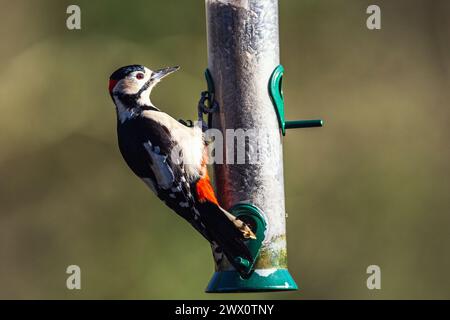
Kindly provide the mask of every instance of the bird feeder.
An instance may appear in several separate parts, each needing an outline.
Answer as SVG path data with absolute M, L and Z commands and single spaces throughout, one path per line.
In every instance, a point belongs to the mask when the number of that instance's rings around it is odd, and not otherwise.
M 279 62 L 278 0 L 206 0 L 208 47 L 208 65 L 207 76 L 209 92 L 219 107 L 210 117 L 210 127 L 220 130 L 223 134 L 224 145 L 227 145 L 225 129 L 256 129 L 256 135 L 264 135 L 267 148 L 258 151 L 267 155 L 256 163 L 235 164 L 227 159 L 222 163 L 214 163 L 214 177 L 218 198 L 222 206 L 251 226 L 256 234 L 257 240 L 247 239 L 247 245 L 255 260 L 251 266 L 248 260 L 239 262 L 248 268 L 248 276 L 241 276 L 225 258 L 216 262 L 216 270 L 206 290 L 208 292 L 240 292 L 296 290 L 297 286 L 287 268 L 286 223 L 283 170 L 282 139 L 287 129 L 322 126 L 322 120 L 286 121 L 282 88 L 283 68 Z

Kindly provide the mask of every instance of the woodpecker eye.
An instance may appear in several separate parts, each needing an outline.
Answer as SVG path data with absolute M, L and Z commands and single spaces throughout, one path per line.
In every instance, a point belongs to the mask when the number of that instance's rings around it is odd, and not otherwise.
M 144 74 L 142 73 L 137 73 L 135 77 L 138 79 L 139 79 L 139 80 L 144 78 Z

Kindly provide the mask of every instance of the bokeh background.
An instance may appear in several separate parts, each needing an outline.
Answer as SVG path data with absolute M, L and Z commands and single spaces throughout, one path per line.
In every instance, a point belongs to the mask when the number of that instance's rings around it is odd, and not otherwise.
M 165 81 L 155 92 L 154 103 L 178 118 L 195 118 L 198 95 L 205 87 L 203 71 L 207 64 L 204 7 L 203 0 L 79 1 L 1 1 L 0 39 L 0 298 L 124 299 L 207 299 L 252 298 L 307 299 L 450 298 L 450 148 L 450 93 L 450 1 L 400 0 L 393 1 L 337 0 L 280 0 L 280 26 L 282 63 L 287 70 L 284 83 L 288 119 L 323 117 L 327 125 L 321 129 L 289 131 L 284 141 L 285 178 L 288 231 L 289 268 L 302 290 L 297 292 L 223 295 L 210 295 L 202 293 L 214 269 L 208 244 L 186 224 L 156 199 L 125 165 L 117 149 L 114 108 L 107 91 L 107 77 L 119 66 L 138 62 L 154 68 L 179 64 L 183 70 Z M 75 3 L 82 9 L 82 31 L 68 31 L 65 26 L 67 5 Z M 382 31 L 369 31 L 366 27 L 366 7 L 376 3 L 382 7 Z M 73 263 L 82 268 L 82 291 L 66 290 L 66 267 Z M 382 290 L 369 291 L 366 287 L 366 267 L 373 263 L 382 268 Z

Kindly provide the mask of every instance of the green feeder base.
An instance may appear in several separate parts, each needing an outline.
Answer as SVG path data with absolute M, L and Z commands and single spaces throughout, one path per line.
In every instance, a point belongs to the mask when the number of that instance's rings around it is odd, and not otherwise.
M 244 279 L 235 271 L 221 271 L 215 272 L 206 289 L 207 294 L 208 293 L 258 292 L 279 291 L 288 291 L 299 290 L 294 280 L 287 269 L 256 269 L 248 279 Z

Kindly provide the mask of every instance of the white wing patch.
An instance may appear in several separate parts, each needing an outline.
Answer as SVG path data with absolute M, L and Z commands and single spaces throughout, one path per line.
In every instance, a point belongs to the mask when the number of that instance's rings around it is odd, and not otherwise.
M 144 147 L 148 153 L 151 159 L 152 163 L 150 166 L 155 176 L 157 183 L 159 187 L 166 190 L 172 187 L 175 179 L 173 172 L 167 162 L 167 156 L 159 153 L 159 147 L 152 148 L 152 145 L 150 141 L 143 144 Z

